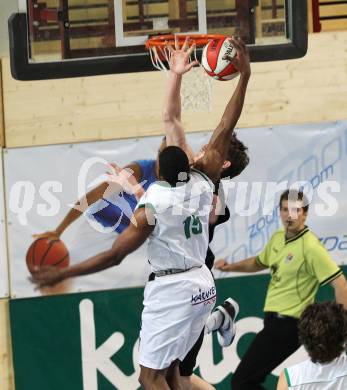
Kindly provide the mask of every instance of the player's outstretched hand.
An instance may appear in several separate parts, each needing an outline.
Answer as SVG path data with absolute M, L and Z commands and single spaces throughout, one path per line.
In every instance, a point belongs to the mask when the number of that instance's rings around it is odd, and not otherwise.
M 50 267 L 45 267 L 37 268 L 32 274 L 31 281 L 36 284 L 39 288 L 44 287 L 50 287 L 64 280 L 63 272 L 61 268 L 54 266 L 48 266 Z
M 119 167 L 116 163 L 110 163 L 109 166 L 109 170 L 107 174 L 108 179 L 106 180 L 110 183 L 115 183 L 121 186 L 124 191 L 135 196 L 138 200 L 145 192 L 143 186 L 144 182 L 140 183 L 135 179 L 134 172 L 129 168 L 123 168 Z
M 181 48 L 179 46 L 179 42 L 176 35 L 175 40 L 175 49 L 170 45 L 165 46 L 170 53 L 170 59 L 169 63 L 170 71 L 178 75 L 182 75 L 187 72 L 191 70 L 195 66 L 199 64 L 197 60 L 190 62 L 190 57 L 195 48 L 195 42 L 190 47 L 189 42 L 189 37 L 187 36 Z
M 240 73 L 240 74 L 244 76 L 249 77 L 251 73 L 250 62 L 249 52 L 247 47 L 244 42 L 240 37 L 231 37 L 230 40 L 235 49 L 236 49 L 237 53 L 235 57 L 232 57 L 228 55 L 226 55 L 222 58 L 231 62 Z
M 34 234 L 31 236 L 35 239 L 43 238 L 47 238 L 50 240 L 48 241 L 55 240 L 59 239 L 60 235 L 60 233 L 56 230 L 52 230 L 54 231 L 49 231 L 39 234 Z
M 226 260 L 224 259 L 220 259 L 216 261 L 215 260 L 214 267 L 216 269 L 222 271 L 226 271 L 225 268 L 225 267 L 227 264 Z

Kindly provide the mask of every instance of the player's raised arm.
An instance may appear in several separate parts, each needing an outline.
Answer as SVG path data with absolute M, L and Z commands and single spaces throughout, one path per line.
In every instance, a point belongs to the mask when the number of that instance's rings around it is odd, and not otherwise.
M 40 287 L 51 286 L 67 278 L 85 275 L 95 273 L 120 264 L 123 259 L 142 245 L 154 229 L 154 225 L 150 225 L 148 221 L 145 208 L 141 208 L 136 210 L 133 216 L 133 223 L 118 236 L 111 249 L 103 252 L 75 265 L 66 268 L 50 267 L 43 267 L 32 273 L 32 281 Z
M 218 179 L 221 168 L 228 152 L 231 138 L 235 127 L 241 114 L 244 102 L 247 87 L 251 72 L 250 65 L 249 54 L 245 44 L 240 38 L 230 38 L 233 45 L 237 51 L 237 55 L 234 57 L 225 57 L 239 70 L 240 74 L 239 80 L 236 88 L 230 100 L 227 105 L 220 122 L 214 131 L 205 152 L 205 154 L 196 167 L 203 171 L 212 179 Z
M 193 153 L 191 149 L 187 144 L 184 129 L 181 120 L 181 98 L 180 93 L 182 80 L 182 76 L 189 71 L 190 71 L 193 66 L 197 64 L 197 61 L 189 62 L 190 56 L 194 49 L 194 44 L 189 48 L 189 40 L 188 36 L 180 49 L 178 39 L 175 40 L 175 49 L 170 46 L 166 46 L 170 52 L 169 72 L 163 110 L 163 118 L 167 144 L 167 146 L 180 146 L 187 154 L 189 159 L 192 161 L 193 157 Z

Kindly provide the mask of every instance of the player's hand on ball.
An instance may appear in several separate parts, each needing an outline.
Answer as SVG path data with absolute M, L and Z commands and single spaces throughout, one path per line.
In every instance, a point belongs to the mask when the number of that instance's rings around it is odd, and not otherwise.
M 50 240 L 54 240 L 59 239 L 60 235 L 60 233 L 56 230 L 51 230 L 53 231 L 49 231 L 39 234 L 33 234 L 32 237 L 36 239 L 43 238 L 48 238 Z
M 170 45 L 165 46 L 170 53 L 170 59 L 169 63 L 170 71 L 178 75 L 182 75 L 188 72 L 193 67 L 199 64 L 197 60 L 190 62 L 190 57 L 195 48 L 195 44 L 189 45 L 189 37 L 186 37 L 185 41 L 180 49 L 179 42 L 176 36 L 175 38 L 175 49 Z
M 51 266 L 47 267 L 42 267 L 35 270 L 32 273 L 31 281 L 36 284 L 37 284 L 39 288 L 44 287 L 48 287 L 53 286 L 58 283 L 64 280 L 63 270 L 61 268 L 54 266 Z
M 231 62 L 240 73 L 244 76 L 249 77 L 251 73 L 250 63 L 250 59 L 248 49 L 245 44 L 243 40 L 239 37 L 231 37 L 230 39 L 231 43 L 234 47 L 236 49 L 237 53 L 235 57 L 233 57 L 226 55 L 222 58 Z
M 221 271 L 225 271 L 225 267 L 227 264 L 226 260 L 224 259 L 220 259 L 216 261 L 215 260 L 214 267 L 214 268 Z

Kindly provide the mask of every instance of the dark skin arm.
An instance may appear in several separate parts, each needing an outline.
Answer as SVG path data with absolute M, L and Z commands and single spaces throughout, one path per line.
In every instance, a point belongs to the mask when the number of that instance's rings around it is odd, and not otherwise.
M 39 269 L 32 274 L 32 281 L 40 287 L 51 286 L 68 278 L 95 273 L 120 264 L 127 255 L 133 252 L 141 246 L 149 236 L 154 229 L 154 225 L 149 225 L 146 213 L 151 212 L 144 208 L 140 208 L 133 214 L 132 222 L 127 229 L 120 234 L 115 241 L 111 249 L 103 252 L 75 265 L 66 268 L 50 267 L 44 267 Z
M 231 38 L 231 42 L 237 51 L 237 54 L 235 58 L 226 57 L 240 72 L 240 77 L 236 88 L 231 99 L 228 103 L 220 122 L 214 131 L 205 152 L 204 156 L 195 163 L 195 167 L 203 172 L 215 182 L 219 179 L 222 166 L 227 156 L 231 138 L 243 108 L 246 91 L 251 72 L 250 67 L 248 51 L 243 41 L 240 39 Z

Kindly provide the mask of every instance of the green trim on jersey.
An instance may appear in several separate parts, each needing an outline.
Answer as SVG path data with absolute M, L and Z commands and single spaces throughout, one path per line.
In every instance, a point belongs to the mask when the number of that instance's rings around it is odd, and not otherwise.
M 322 286 L 323 286 L 331 282 L 335 279 L 342 274 L 343 274 L 343 272 L 341 269 L 339 270 L 334 274 L 328 278 L 324 281 L 319 284 Z
M 260 256 L 256 256 L 256 261 L 259 265 L 263 267 L 268 267 L 262 263 L 259 257 Z
M 291 384 L 289 374 L 287 368 L 285 368 L 284 371 L 285 376 L 287 383 L 288 387 L 291 387 Z
M 317 291 L 320 286 L 329 283 L 342 274 L 342 271 L 332 259 L 327 251 L 315 235 L 306 227 L 292 238 L 286 240 L 285 235 L 285 231 L 281 229 L 275 232 L 268 243 L 263 250 L 258 256 L 257 261 L 261 265 L 270 269 L 271 277 L 267 293 L 264 309 L 265 312 L 277 312 L 291 317 L 299 318 L 304 309 L 313 302 Z
M 163 180 L 159 181 L 159 180 L 155 182 L 155 184 L 165 188 L 172 188 L 172 186 L 167 182 Z
M 290 238 L 285 240 L 285 244 L 287 244 L 296 240 L 301 237 L 307 232 L 310 230 L 308 229 L 310 228 L 306 227 L 304 229 L 300 231 L 294 236 Z
M 196 168 L 191 168 L 191 172 L 194 172 L 199 174 L 209 183 L 211 183 L 212 182 L 210 178 L 204 173 L 199 170 L 195 169 Z

